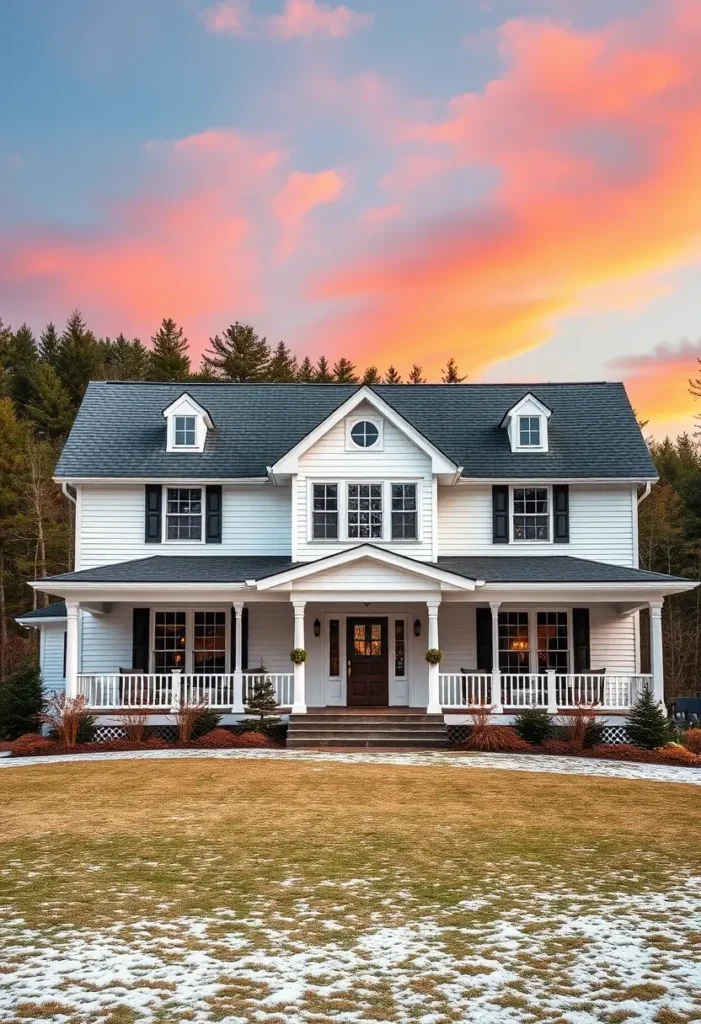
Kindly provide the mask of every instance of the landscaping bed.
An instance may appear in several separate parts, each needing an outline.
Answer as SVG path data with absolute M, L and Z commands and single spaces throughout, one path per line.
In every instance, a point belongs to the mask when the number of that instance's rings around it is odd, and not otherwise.
M 69 746 L 57 740 L 44 737 L 38 734 L 25 734 L 9 745 L 10 754 L 12 758 L 111 752 L 120 752 L 177 749 L 225 749 L 278 748 L 282 745 L 263 733 L 251 730 L 237 733 L 223 728 L 217 728 L 193 740 L 170 742 L 157 736 L 138 741 L 127 739 L 116 739 L 78 743 Z

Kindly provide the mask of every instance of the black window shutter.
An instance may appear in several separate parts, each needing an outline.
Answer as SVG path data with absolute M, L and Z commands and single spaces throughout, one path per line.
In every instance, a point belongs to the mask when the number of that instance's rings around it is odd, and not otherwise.
M 161 543 L 162 489 L 160 485 L 146 485 L 145 490 L 145 543 Z
M 569 543 L 569 489 L 568 485 L 553 485 L 554 527 L 554 541 L 557 543 Z
M 249 608 L 244 606 L 242 614 L 242 670 L 248 670 L 248 643 L 249 621 Z M 234 610 L 232 608 L 231 623 L 231 671 L 235 672 L 236 650 L 236 622 Z
M 219 485 L 206 487 L 206 528 L 205 535 L 206 543 L 222 543 L 222 487 Z
M 150 643 L 150 608 L 133 608 L 133 615 L 132 670 L 139 672 L 149 672 Z
M 573 628 L 574 672 L 584 672 L 590 670 L 590 623 L 589 608 L 572 608 Z
M 64 631 L 63 636 L 63 665 L 62 676 L 65 680 L 66 674 L 67 647 L 67 631 Z
M 509 543 L 509 526 L 508 522 L 509 502 L 509 490 L 508 485 L 493 485 L 492 490 L 493 518 L 493 543 Z
M 476 608 L 476 648 L 477 668 L 478 672 L 491 672 L 493 668 L 492 635 L 492 616 L 490 608 Z

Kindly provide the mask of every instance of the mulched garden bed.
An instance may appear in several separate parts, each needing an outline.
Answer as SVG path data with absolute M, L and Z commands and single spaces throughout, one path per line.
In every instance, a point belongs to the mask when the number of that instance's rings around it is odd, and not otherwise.
M 279 749 L 280 745 L 262 733 L 252 731 L 236 734 L 222 728 L 217 728 L 203 736 L 185 743 L 179 742 L 172 743 L 157 737 L 152 737 L 140 742 L 131 741 L 127 739 L 117 739 L 77 744 L 69 748 L 54 740 L 35 734 L 26 734 L 7 745 L 12 757 L 28 757 L 111 752 L 125 752 L 176 749 L 241 749 L 264 748 Z

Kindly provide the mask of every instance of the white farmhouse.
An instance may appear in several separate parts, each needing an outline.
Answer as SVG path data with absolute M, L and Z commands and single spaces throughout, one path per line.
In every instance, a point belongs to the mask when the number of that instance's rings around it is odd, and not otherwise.
M 55 472 L 76 510 L 75 571 L 32 584 L 60 601 L 18 620 L 41 631 L 41 663 L 46 689 L 84 695 L 104 726 L 119 724 L 119 712 L 137 703 L 152 709 L 151 724 L 165 724 L 179 700 L 203 696 L 231 722 L 243 713 L 247 694 L 261 672 L 271 675 L 281 707 L 291 714 L 293 742 L 329 741 L 332 722 L 338 743 L 380 741 L 409 742 L 435 722 L 462 722 L 469 704 L 493 705 L 504 721 L 528 704 L 559 710 L 596 702 L 610 726 L 620 725 L 643 684 L 664 699 L 661 609 L 665 597 L 697 584 L 638 569 L 638 508 L 657 476 L 623 386 L 617 383 L 395 386 L 135 383 L 91 383 Z M 640 609 L 649 609 L 651 674 L 641 673 Z M 292 665 L 291 650 L 306 650 L 306 662 Z M 402 729 L 382 733 L 392 712 Z M 427 650 L 441 651 L 441 663 L 428 663 Z

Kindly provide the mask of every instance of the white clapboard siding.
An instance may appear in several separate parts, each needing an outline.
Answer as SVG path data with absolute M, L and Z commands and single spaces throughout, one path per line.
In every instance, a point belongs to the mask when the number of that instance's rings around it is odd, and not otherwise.
M 132 668 L 133 630 L 133 613 L 132 606 L 115 603 L 109 613 L 104 615 L 93 615 L 82 611 L 80 623 L 82 656 L 80 670 L 86 673 L 115 673 L 120 668 Z
M 44 689 L 49 692 L 58 691 L 65 689 L 65 678 L 63 672 L 65 624 L 61 623 L 47 623 L 41 627 L 42 638 L 40 647 L 41 665 L 40 665 Z
M 625 566 L 634 566 L 636 557 L 634 519 L 637 509 L 630 485 L 571 484 L 569 488 L 570 508 L 570 542 L 566 544 L 492 544 L 492 489 L 490 484 L 438 487 L 438 542 L 439 556 L 460 555 L 568 555 Z
M 320 557 L 358 543 L 357 541 L 335 543 L 310 541 L 308 500 L 309 494 L 308 482 L 316 479 L 332 481 L 420 481 L 420 509 L 419 520 L 420 538 L 418 542 L 383 543 L 387 548 L 396 550 L 415 558 L 430 560 L 432 555 L 432 470 L 430 458 L 391 423 L 384 421 L 382 451 L 346 450 L 346 421 L 342 420 L 300 458 L 299 465 L 300 480 L 297 489 L 297 512 L 298 558 L 305 559 Z M 377 412 L 364 402 L 351 414 L 353 420 L 366 415 L 374 420 L 378 419 Z M 384 508 L 384 514 L 389 524 L 390 509 Z
M 607 674 L 626 673 L 635 674 L 637 670 L 636 661 L 636 644 L 635 619 L 633 615 L 622 617 L 615 614 L 605 605 L 591 605 L 590 610 L 590 631 L 591 669 L 596 670 L 605 669 Z
M 265 485 L 223 486 L 222 542 L 218 544 L 192 543 L 175 543 L 147 544 L 144 540 L 144 485 L 118 485 L 83 485 L 81 503 L 79 552 L 81 569 L 146 557 L 158 554 L 199 555 L 289 555 L 291 551 L 291 523 L 290 488 Z
M 289 654 L 294 647 L 293 636 L 294 622 L 293 609 L 290 602 L 265 604 L 251 604 L 249 608 L 248 643 L 248 669 L 255 670 L 261 663 L 269 673 L 290 673 L 293 669 Z M 306 627 L 311 635 L 311 622 L 307 621 Z
M 316 574 L 313 579 L 313 589 L 322 588 L 330 592 L 347 590 L 388 591 L 416 591 L 439 590 L 438 584 L 405 570 L 376 562 L 368 558 L 363 558 L 355 562 Z
M 464 669 L 476 671 L 476 612 L 475 605 L 458 603 L 454 604 L 443 603 L 440 608 L 438 620 L 439 644 L 444 656 L 440 667 L 441 673 L 454 673 Z

